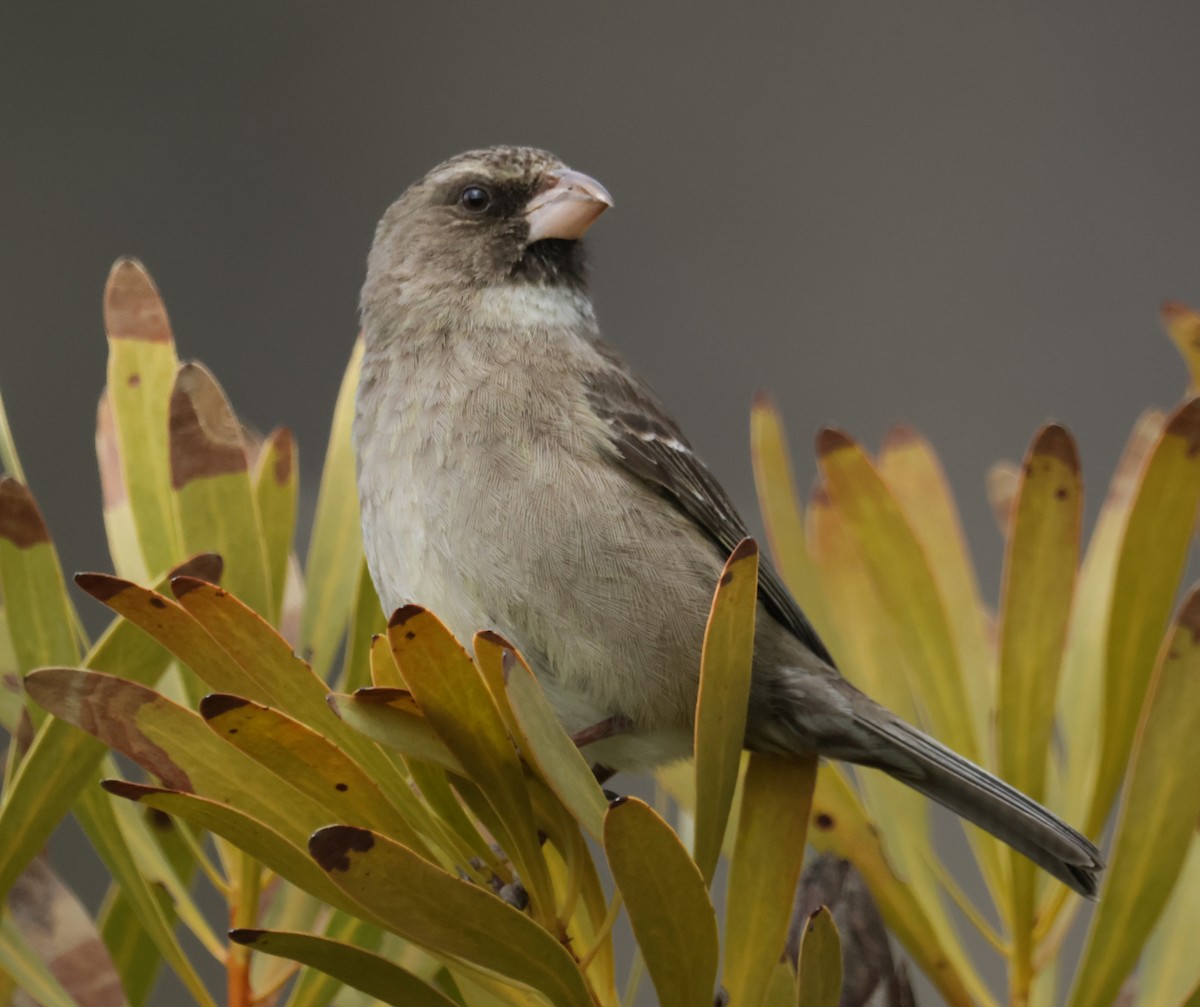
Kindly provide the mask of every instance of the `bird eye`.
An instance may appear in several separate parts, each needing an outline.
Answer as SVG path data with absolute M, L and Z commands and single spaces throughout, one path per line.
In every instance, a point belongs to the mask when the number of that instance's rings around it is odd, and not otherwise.
M 490 208 L 492 201 L 491 195 L 487 189 L 477 185 L 471 185 L 464 188 L 460 194 L 459 199 L 460 205 L 467 210 L 474 213 L 481 213 Z

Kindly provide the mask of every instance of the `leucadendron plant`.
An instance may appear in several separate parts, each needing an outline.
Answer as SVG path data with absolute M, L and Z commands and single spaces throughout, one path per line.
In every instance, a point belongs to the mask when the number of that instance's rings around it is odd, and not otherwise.
M 753 455 L 776 564 L 853 679 L 893 707 L 1098 835 L 1111 822 L 1109 869 L 1080 963 L 1061 964 L 1060 949 L 1081 901 L 974 828 L 968 834 L 992 905 L 972 904 L 936 854 L 925 801 L 879 775 L 741 753 L 759 552 L 748 540 L 729 557 L 706 630 L 697 718 L 697 760 L 660 773 L 665 817 L 634 797 L 610 803 L 555 718 L 521 655 L 497 635 L 481 631 L 466 652 L 430 611 L 381 612 L 361 556 L 349 430 L 359 351 L 352 357 L 337 405 L 304 571 L 294 559 L 298 454 L 287 430 L 258 440 L 243 429 L 215 379 L 199 364 L 180 364 L 159 294 L 138 263 L 118 262 L 104 294 L 110 365 L 95 435 L 113 574 L 78 574 L 78 587 L 114 612 L 99 640 L 87 641 L 0 407 L 0 722 L 11 735 L 0 814 L 0 890 L 9 900 L 0 930 L 0 1002 L 141 1007 L 165 964 L 198 1005 L 631 1005 L 644 972 L 665 1007 L 710 1007 L 721 988 L 731 1007 L 832 1007 L 839 1002 L 840 940 L 827 910 L 805 926 L 797 970 L 782 956 L 806 842 L 851 861 L 866 881 L 890 929 L 948 1004 L 999 1003 L 966 949 L 964 929 L 979 929 L 1008 965 L 1010 1003 L 1103 1005 L 1132 990 L 1133 1003 L 1168 1007 L 1199 1002 L 1200 960 L 1186 952 L 1199 925 L 1200 600 L 1191 594 L 1175 609 L 1200 494 L 1200 399 L 1140 419 L 1086 550 L 1080 544 L 1081 483 L 1074 443 L 1060 426 L 1038 432 L 1023 467 L 999 467 L 989 481 L 1009 546 L 998 616 L 983 608 L 951 499 L 932 450 L 912 431 L 894 432 L 875 461 L 843 433 L 819 437 L 820 488 L 803 511 L 794 493 L 779 418 L 765 401 L 753 410 Z M 92 920 L 39 854 L 65 815 L 74 814 L 113 878 L 108 896 Z M 1167 322 L 1197 372 L 1200 317 L 1172 307 Z M 213 926 L 195 900 L 206 883 L 227 903 L 229 931 Z M 637 943 L 633 960 L 618 960 L 611 933 L 624 913 Z M 207 989 L 192 954 L 209 955 L 224 967 L 225 990 Z M 723 904 L 714 908 L 710 888 L 720 857 L 729 859 Z

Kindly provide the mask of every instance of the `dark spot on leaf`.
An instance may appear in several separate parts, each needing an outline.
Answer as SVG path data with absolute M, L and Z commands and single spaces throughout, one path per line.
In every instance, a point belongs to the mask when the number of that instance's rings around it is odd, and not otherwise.
M 405 631 L 405 640 L 411 640 L 415 639 L 416 634 L 412 631 Z
M 170 401 L 169 418 L 169 443 L 172 486 L 178 490 L 197 479 L 246 472 L 248 467 L 241 429 L 223 392 L 213 376 L 199 364 L 183 364 L 177 374 Z
M 741 540 L 735 547 L 729 557 L 728 562 L 731 564 L 757 554 L 758 550 L 757 542 L 752 538 L 748 537 Z
M 265 938 L 267 932 L 261 929 L 241 928 L 236 928 L 228 932 L 229 938 L 236 943 L 243 945 L 247 945 L 256 943 L 263 947 L 269 945 L 269 940 Z
M 844 432 L 835 428 L 826 427 L 819 431 L 816 440 L 816 450 L 819 456 L 823 456 L 843 448 L 850 448 L 855 446 L 855 442 Z
M 374 846 L 374 836 L 370 831 L 349 826 L 330 826 L 317 831 L 309 839 L 309 851 L 314 860 L 327 872 L 350 870 L 350 852 L 367 852 Z
M 835 823 L 833 817 L 826 813 L 820 813 L 815 816 L 814 823 L 819 830 L 827 831 L 833 828 Z
M 285 485 L 291 477 L 293 466 L 294 440 L 289 430 L 285 428 L 278 431 L 274 439 L 277 451 L 273 469 L 273 476 L 278 485 Z
M 163 609 L 167 607 L 166 602 L 161 598 L 157 596 L 150 596 L 149 602 L 151 606 L 159 609 Z
M 733 579 L 732 572 L 727 570 L 720 579 L 720 585 L 724 586 L 730 583 Z
M 140 385 L 141 381 L 140 375 L 135 372 L 131 374 L 127 377 L 127 384 L 131 387 L 136 387 Z
M 349 785 L 343 782 L 340 782 L 335 785 L 335 789 L 340 792 L 344 792 L 349 789 Z
M 136 802 L 147 796 L 160 793 L 166 793 L 171 792 L 166 788 L 137 784 L 121 779 L 106 779 L 101 781 L 101 787 L 108 793 Z
M 1200 398 L 1193 398 L 1183 405 L 1169 420 L 1166 433 L 1172 435 L 1183 438 L 1187 444 L 1187 457 L 1191 458 L 1200 452 Z
M 1058 424 L 1049 424 L 1039 432 L 1032 451 L 1041 457 L 1058 459 L 1070 472 L 1077 472 L 1081 469 L 1078 453 L 1073 437 L 1064 427 Z
M 1055 493 L 1056 499 L 1060 500 L 1064 500 L 1068 498 L 1069 492 L 1066 487 L 1059 487 Z
M 218 584 L 223 573 L 224 562 L 222 557 L 215 553 L 200 553 L 185 561 L 171 571 L 171 576 L 186 576 L 210 583 Z

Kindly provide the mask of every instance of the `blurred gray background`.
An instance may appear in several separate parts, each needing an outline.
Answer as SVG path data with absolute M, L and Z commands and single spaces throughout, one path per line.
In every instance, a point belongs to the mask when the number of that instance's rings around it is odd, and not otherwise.
M 821 424 L 839 424 L 873 448 L 894 422 L 912 422 L 936 444 L 958 496 L 987 597 L 996 597 L 1002 548 L 986 502 L 982 477 L 993 459 L 1019 456 L 1040 423 L 1057 418 L 1079 437 L 1092 515 L 1128 429 L 1143 406 L 1175 402 L 1186 376 L 1155 315 L 1164 297 L 1200 302 L 1196 241 L 1200 231 L 1200 6 L 1193 3 L 539 4 L 437 3 L 4 3 L 0 8 L 0 382 L 27 471 L 69 569 L 107 569 L 91 433 L 106 360 L 99 299 L 111 260 L 126 253 L 144 260 L 166 298 L 181 353 L 210 365 L 247 421 L 263 430 L 285 423 L 297 433 L 309 514 L 335 393 L 356 329 L 356 301 L 375 220 L 411 180 L 458 150 L 498 142 L 543 145 L 604 182 L 617 204 L 591 234 L 593 289 L 603 328 L 671 405 L 696 445 L 758 528 L 747 450 L 747 407 L 756 388 L 773 390 L 788 422 L 802 485 L 813 477 L 812 437 Z

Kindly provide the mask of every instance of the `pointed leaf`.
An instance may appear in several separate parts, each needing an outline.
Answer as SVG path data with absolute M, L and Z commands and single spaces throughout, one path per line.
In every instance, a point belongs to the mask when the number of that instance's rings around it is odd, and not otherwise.
M 68 599 L 57 554 L 35 499 L 27 487 L 8 476 L 0 479 L 0 595 L 4 597 L 6 618 L 19 669 L 24 672 L 46 663 L 76 663 L 78 656 L 74 627 L 74 613 Z
M 722 981 L 732 1003 L 755 1007 L 765 1003 L 775 964 L 781 956 L 786 939 L 795 889 L 802 867 L 811 800 L 817 773 L 816 758 L 799 760 L 751 752 L 747 760 L 735 850 L 730 866 L 725 918 L 726 943 Z
M 295 527 L 299 484 L 296 443 L 291 431 L 281 427 L 268 436 L 257 458 L 253 480 L 257 509 L 260 517 L 268 574 L 272 612 L 281 614 Z
M 432 613 L 413 605 L 399 609 L 390 619 L 388 632 L 398 667 L 427 721 L 487 798 L 507 834 L 497 837 L 516 866 L 529 892 L 535 916 L 545 921 L 553 919 L 553 890 L 537 836 L 537 828 L 519 759 L 496 704 L 479 670 L 448 630 Z
M 1071 1002 L 1076 1007 L 1110 1004 L 1133 967 L 1181 872 L 1200 813 L 1200 788 L 1196 785 L 1195 768 L 1200 762 L 1200 590 L 1195 590 L 1186 598 L 1160 654 L 1137 730 L 1105 884 L 1078 974 L 1078 983 Z
M 339 942 L 311 934 L 235 928 L 230 934 L 232 940 L 253 950 L 290 959 L 334 976 L 350 987 L 357 989 L 385 1003 L 403 1007 L 453 1007 L 454 1002 L 401 967 L 376 954 Z
M 352 691 L 372 685 L 370 661 L 370 652 L 376 637 L 383 637 L 382 644 L 388 660 L 394 664 L 385 636 L 387 620 L 371 579 L 369 570 L 364 559 L 361 564 L 346 642 L 346 656 L 340 682 L 342 691 Z
M 902 510 L 927 556 L 948 617 L 967 693 L 972 700 L 978 737 L 986 737 L 994 687 L 991 649 L 987 641 L 983 608 L 973 567 L 954 500 L 939 461 L 930 444 L 912 427 L 898 426 L 888 432 L 880 452 L 879 471 Z
M 840 999 L 842 980 L 842 961 L 839 935 L 829 908 L 822 907 L 808 919 L 801 945 L 798 969 L 798 993 L 796 1002 L 799 1007 L 837 1007 Z
M 753 539 L 744 539 L 729 556 L 714 595 L 703 644 L 700 683 L 695 720 L 694 759 L 697 782 L 693 845 L 695 860 L 707 885 L 711 883 L 720 854 L 744 748 L 754 646 L 759 551 Z
M 587 832 L 598 841 L 602 838 L 604 814 L 608 805 L 601 789 L 579 749 L 564 731 L 528 664 L 514 651 L 509 651 L 513 659 L 505 663 L 508 670 L 506 689 L 511 707 L 528 746 L 524 754 L 534 763 L 549 786 Z
M 612 872 L 623 897 L 638 944 L 661 1003 L 685 1007 L 709 1007 L 713 1002 L 718 960 L 718 939 L 716 918 L 703 877 L 670 826 L 636 797 L 614 800 L 605 818 L 604 845 Z
M 751 411 L 751 455 L 758 498 L 772 558 L 788 588 L 821 633 L 827 624 L 825 599 L 817 573 L 810 560 L 806 545 L 803 516 L 791 469 L 789 450 L 780 413 L 768 394 L 761 392 L 755 396 Z
M 329 820 L 373 828 L 390 835 L 422 855 L 431 856 L 424 841 L 384 795 L 368 773 L 330 740 L 274 709 L 228 694 L 209 694 L 200 703 L 200 713 L 211 729 L 235 747 L 312 799 L 327 811 Z
M 428 863 L 402 846 L 369 831 L 335 825 L 315 832 L 309 844 L 310 854 L 340 889 L 369 909 L 391 931 L 436 953 L 453 956 L 541 991 L 556 1005 L 590 1007 L 592 1001 L 571 957 L 555 937 L 497 897 Z
M 361 338 L 356 343 L 339 391 L 321 481 L 305 573 L 306 591 L 300 641 L 300 651 L 311 663 L 317 674 L 324 678 L 330 669 L 349 614 L 362 555 L 362 544 L 351 430 L 363 344 Z
M 170 400 L 170 446 L 171 484 L 176 494 L 184 543 L 188 550 L 218 552 L 226 561 L 224 582 L 229 590 L 270 621 L 274 616 L 263 533 L 248 468 L 247 454 L 240 427 L 223 391 L 212 375 L 199 364 L 191 363 L 180 366 Z
M 168 449 L 168 409 L 178 364 L 172 334 L 163 303 L 149 275 L 137 260 L 121 259 L 112 266 L 104 296 L 104 315 L 109 344 L 107 384 L 123 482 L 140 546 L 143 568 L 155 577 L 178 561 L 184 550 L 172 498 Z
M 1007 544 L 999 633 L 1000 646 L 997 721 L 998 766 L 1002 777 L 1037 801 L 1044 800 L 1047 765 L 1054 729 L 1057 686 L 1067 633 L 1078 562 L 1082 509 L 1082 486 L 1078 454 L 1072 436 L 1060 425 L 1047 425 L 1035 436 L 1026 457 Z M 1037 877 L 1033 863 L 1011 850 L 1012 929 L 1015 937 L 1015 981 L 1026 991 L 1032 979 L 1033 933 Z
M 168 787 L 220 799 L 263 820 L 269 826 L 300 843 L 315 829 L 329 820 L 328 812 L 212 733 L 196 715 L 143 686 L 108 675 L 71 669 L 50 668 L 31 673 L 25 681 L 31 697 L 52 713 L 88 731 L 142 766 Z
M 1123 778 L 1144 697 L 1184 569 L 1200 503 L 1200 398 L 1189 400 L 1169 417 L 1166 428 L 1146 464 L 1128 517 L 1113 583 L 1113 603 L 1107 640 L 1104 703 L 1104 740 L 1087 832 L 1094 835 L 1104 822 Z

